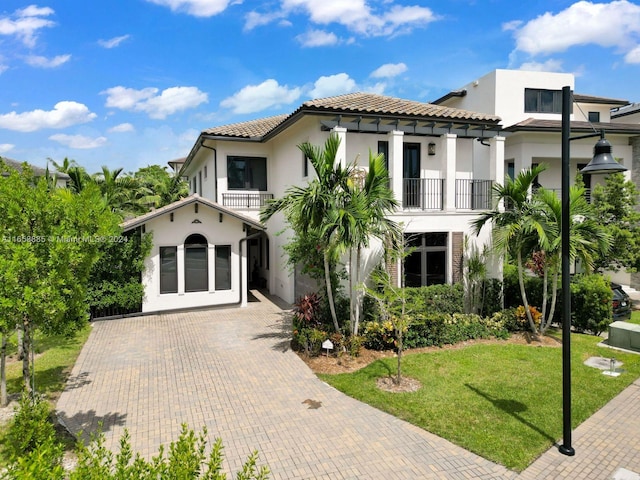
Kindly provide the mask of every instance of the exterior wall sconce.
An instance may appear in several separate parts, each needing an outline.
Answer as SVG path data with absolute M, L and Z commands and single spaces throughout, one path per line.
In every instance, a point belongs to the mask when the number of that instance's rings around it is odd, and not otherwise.
M 219 222 L 222 223 L 223 221 L 223 214 L 221 213 L 219 213 Z
M 173 222 L 174 220 L 174 214 L 172 211 L 170 214 L 170 222 Z
M 428 155 L 432 156 L 436 154 L 436 144 L 432 142 L 431 141 L 428 145 Z

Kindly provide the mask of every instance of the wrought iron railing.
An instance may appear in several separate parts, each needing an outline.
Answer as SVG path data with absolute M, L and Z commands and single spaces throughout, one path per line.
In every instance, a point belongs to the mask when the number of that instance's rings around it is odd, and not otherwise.
M 423 210 L 442 210 L 444 202 L 444 179 L 424 178 L 405 178 L 403 181 L 403 208 L 408 209 L 416 208 Z
M 222 193 L 222 202 L 223 206 L 234 208 L 249 209 L 258 209 L 264 206 L 268 200 L 273 199 L 273 194 L 260 192 L 261 193 L 230 193 Z
M 491 208 L 492 204 L 492 187 L 493 183 L 491 180 L 469 179 L 456 179 L 455 188 L 456 188 L 455 197 L 455 205 L 457 209 L 478 210 L 486 210 Z

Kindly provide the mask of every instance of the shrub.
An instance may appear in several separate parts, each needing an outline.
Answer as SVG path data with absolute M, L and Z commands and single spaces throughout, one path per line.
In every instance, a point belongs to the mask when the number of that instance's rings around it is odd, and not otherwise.
M 506 264 L 503 270 L 503 284 L 504 308 L 517 307 L 523 304 L 523 299 L 521 294 L 516 266 Z M 542 278 L 535 276 L 528 275 L 529 270 L 525 269 L 524 283 L 529 305 L 542 305 L 543 297 L 543 282 Z
M 440 313 L 449 313 L 447 314 L 459 313 L 463 311 L 463 285 L 459 284 L 450 284 L 434 285 L 422 287 L 410 287 L 405 289 L 406 293 L 406 311 L 415 314 L 423 312 Z
M 55 429 L 49 418 L 50 414 L 50 407 L 46 400 L 36 396 L 32 399 L 27 393 L 23 393 L 15 414 L 10 423 L 7 435 L 7 443 L 5 446 L 5 450 L 9 458 L 14 459 L 25 455 L 37 449 L 41 445 L 45 444 L 48 439 L 55 438 Z
M 62 478 L 63 472 L 61 464 L 63 453 L 63 446 L 57 441 L 54 427 L 50 419 L 50 407 L 46 400 L 36 396 L 32 399 L 28 394 L 24 393 L 9 426 L 6 437 L 5 452 L 10 461 L 8 472 L 12 475 L 7 478 L 27 478 L 37 480 L 50 480 Z
M 183 423 L 178 440 L 171 443 L 168 455 L 165 456 L 164 448 L 160 446 L 159 453 L 149 462 L 145 460 L 136 452 L 135 458 L 131 448 L 128 431 L 121 437 L 119 452 L 115 455 L 104 446 L 104 434 L 100 432 L 96 435 L 92 435 L 89 445 L 78 443 L 78 466 L 70 475 L 69 480 L 78 480 L 97 479 L 103 480 L 130 479 L 135 480 L 150 479 L 197 479 L 222 480 L 226 478 L 226 474 L 222 472 L 223 454 L 223 447 L 221 439 L 216 439 L 209 456 L 205 456 L 207 431 L 205 427 L 198 436 Z M 269 473 L 267 466 L 257 467 L 258 452 L 254 450 L 235 477 L 241 480 L 267 480 Z
M 321 301 L 319 295 L 316 293 L 309 293 L 299 298 L 294 305 L 293 312 L 294 328 L 302 328 L 309 327 L 316 328 L 322 325 L 322 321 L 320 315 L 320 309 Z
M 428 313 L 416 317 L 412 319 L 403 337 L 404 348 L 415 348 L 453 344 L 470 339 L 495 337 L 500 338 L 508 338 L 508 332 L 505 326 L 506 318 L 498 312 L 491 317 L 482 317 L 475 314 L 449 313 Z M 395 336 L 390 320 L 389 322 L 366 322 L 365 327 L 365 344 L 368 348 L 382 350 L 395 347 Z
M 293 333 L 293 347 L 297 349 L 302 349 L 307 356 L 315 356 L 320 353 L 322 344 L 329 336 L 326 331 L 314 328 L 301 328 L 299 329 L 295 329 Z
M 484 295 L 482 309 L 482 316 L 491 316 L 496 313 L 501 311 L 503 308 L 503 284 L 502 280 L 490 278 L 485 280 L 483 285 Z
M 607 329 L 608 325 L 612 322 L 612 293 L 609 280 L 600 275 L 594 274 L 589 275 L 578 275 L 574 277 L 571 284 L 572 306 L 572 323 L 576 330 L 588 332 L 598 335 Z

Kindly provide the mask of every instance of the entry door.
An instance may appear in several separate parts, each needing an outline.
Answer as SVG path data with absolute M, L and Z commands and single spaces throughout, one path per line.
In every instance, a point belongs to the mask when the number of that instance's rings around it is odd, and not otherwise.
M 404 143 L 403 162 L 404 194 L 404 200 L 403 205 L 407 207 L 419 207 L 421 197 L 420 170 L 420 143 Z

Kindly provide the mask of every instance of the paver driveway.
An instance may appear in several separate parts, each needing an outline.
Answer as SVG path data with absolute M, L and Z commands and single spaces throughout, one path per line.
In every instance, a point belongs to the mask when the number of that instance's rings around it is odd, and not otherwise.
M 97 322 L 73 370 L 71 380 L 57 403 L 58 414 L 72 431 L 93 431 L 102 421 L 109 448 L 115 449 L 125 427 L 129 430 L 134 450 L 150 458 L 162 443 L 167 445 L 178 436 L 181 422 L 198 431 L 205 424 L 211 438 L 221 436 L 225 445 L 226 467 L 235 473 L 252 450 L 257 449 L 260 455 L 259 464 L 268 464 L 274 479 L 516 479 L 516 474 L 416 427 L 343 395 L 319 380 L 288 347 L 289 339 L 286 313 L 258 293 L 260 301 L 250 303 L 249 307 L 167 314 Z

